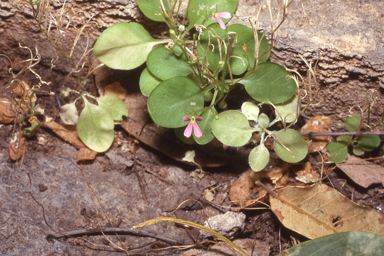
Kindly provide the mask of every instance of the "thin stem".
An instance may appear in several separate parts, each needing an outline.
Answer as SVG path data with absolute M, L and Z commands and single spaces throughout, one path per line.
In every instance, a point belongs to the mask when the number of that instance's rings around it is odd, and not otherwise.
M 302 134 L 302 136 L 307 137 L 327 136 L 335 136 L 352 135 L 352 136 L 359 135 L 357 136 L 364 135 L 375 135 L 384 136 L 384 131 L 378 131 L 372 132 L 374 131 L 370 131 L 368 132 L 311 132 L 307 134 Z

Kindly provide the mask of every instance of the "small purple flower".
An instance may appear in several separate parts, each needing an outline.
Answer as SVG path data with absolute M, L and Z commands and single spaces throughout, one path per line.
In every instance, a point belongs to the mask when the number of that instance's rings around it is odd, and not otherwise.
M 225 23 L 220 19 L 220 17 L 228 19 L 231 18 L 231 14 L 228 12 L 223 12 L 219 13 L 217 12 L 218 10 L 218 6 L 216 3 L 216 12 L 212 15 L 212 19 L 215 21 L 217 19 L 222 30 L 226 29 Z
M 194 131 L 194 135 L 199 138 L 200 137 L 202 136 L 202 133 L 199 127 L 196 122 L 197 121 L 202 121 L 203 119 L 204 118 L 200 117 L 195 118 L 193 115 L 191 118 L 187 116 L 185 116 L 184 118 L 183 116 L 183 121 L 190 121 L 190 122 L 186 128 L 184 132 L 184 136 L 188 138 L 191 136 L 192 132 L 192 130 Z

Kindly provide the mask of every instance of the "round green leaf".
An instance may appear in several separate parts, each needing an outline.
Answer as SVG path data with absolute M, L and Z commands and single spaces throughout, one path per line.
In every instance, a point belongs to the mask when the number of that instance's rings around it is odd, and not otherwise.
M 168 50 L 164 47 L 158 47 L 153 49 L 148 56 L 147 61 L 147 66 L 150 72 L 156 77 L 162 80 L 166 80 L 173 77 L 178 76 L 186 76 L 193 72 L 193 70 L 189 64 L 184 54 L 179 55 L 181 56 L 176 56 L 172 51 Z
M 285 102 L 293 97 L 297 89 L 295 81 L 287 76 L 291 75 L 284 67 L 275 63 L 267 62 L 259 65 L 257 70 L 253 73 L 242 80 L 241 79 L 241 83 L 244 84 L 246 90 L 251 97 L 260 102 L 270 101 L 274 104 Z
M 77 127 L 77 132 L 80 139 L 84 142 L 86 146 L 93 150 L 97 152 L 103 152 L 109 149 L 114 139 L 114 122 L 112 118 L 107 111 L 103 108 L 96 105 L 89 103 L 84 97 L 85 106 L 80 115 L 78 120 Z
M 253 67 L 255 59 L 254 55 L 255 47 L 255 42 L 253 32 L 254 31 L 250 28 L 240 24 L 235 24 L 227 27 L 228 33 L 229 32 L 233 32 L 237 33 L 237 40 L 234 44 L 232 55 L 236 58 L 231 58 L 230 61 L 231 72 L 235 75 L 240 75 L 250 68 L 249 66 Z M 201 36 L 200 44 L 202 45 L 196 48 L 199 56 L 201 57 L 205 56 L 206 49 L 208 46 L 209 36 L 210 38 L 210 43 L 214 45 L 214 52 L 212 52 L 212 47 L 211 45 L 207 53 L 208 60 L 209 64 L 209 69 L 213 71 L 217 70 L 219 67 L 220 55 L 219 50 L 221 47 L 221 55 L 225 58 L 225 49 L 223 46 L 219 47 L 217 39 L 210 36 L 208 32 L 204 32 Z M 267 51 L 269 48 L 268 42 L 259 31 L 258 36 L 260 41 L 259 54 L 260 55 Z M 265 62 L 269 57 L 269 52 L 259 59 L 259 63 Z M 225 37 L 227 31 L 219 29 L 217 32 L 220 37 Z M 246 55 L 243 48 L 244 43 L 246 46 Z M 215 27 L 214 23 L 210 28 Z M 242 59 L 237 58 L 238 57 Z
M 146 17 L 152 20 L 157 21 L 165 21 L 164 17 L 161 14 L 161 5 L 159 0 L 138 0 L 136 1 L 140 9 Z M 162 0 L 165 8 L 169 13 L 169 8 L 168 3 L 166 0 Z
M 277 104 L 275 105 L 276 109 L 275 108 L 276 119 L 277 117 L 280 121 L 281 120 L 280 117 L 281 116 L 286 123 L 290 123 L 294 121 L 296 118 L 298 102 L 298 97 L 296 94 L 293 98 L 283 103 Z M 279 112 L 280 115 L 278 115 Z
M 359 156 L 363 155 L 364 153 L 364 152 L 360 147 L 359 145 L 354 145 L 353 148 L 353 154 Z
M 284 251 L 283 254 L 279 254 L 278 256 L 303 256 L 307 255 L 314 256 L 344 256 L 348 255 L 359 256 L 374 256 L 384 255 L 384 237 L 379 235 L 360 231 L 352 231 L 350 232 L 338 233 L 321 237 L 301 243 Z
M 249 156 L 249 164 L 253 171 L 257 172 L 260 171 L 265 168 L 269 161 L 270 155 L 268 150 L 264 145 L 263 143 L 258 146 L 254 148 L 251 152 Z
M 346 160 L 346 159 L 348 155 L 348 147 L 347 149 L 348 144 L 342 141 L 333 141 L 335 142 L 330 142 L 326 147 L 330 154 L 329 161 L 333 162 L 337 164 L 341 163 Z
M 300 161 L 304 159 L 308 153 L 308 149 L 307 144 L 305 140 L 298 131 L 291 129 L 286 129 L 286 131 L 282 130 L 276 133 L 276 137 L 280 141 L 274 140 L 274 149 L 278 156 L 284 161 L 290 163 L 295 163 Z M 292 154 L 285 148 L 280 144 L 282 143 L 286 147 L 292 151 Z
M 241 109 L 242 113 L 246 116 L 248 120 L 255 121 L 259 120 L 258 119 L 259 114 L 260 110 L 258 106 L 255 104 L 251 102 L 244 102 L 241 107 Z
M 162 82 L 163 81 L 153 75 L 148 69 L 149 68 L 145 68 L 142 72 L 140 77 L 139 84 L 141 92 L 143 95 L 148 97 L 152 91 L 156 86 Z
M 206 19 L 204 26 L 208 26 L 213 23 L 217 23 L 217 26 L 219 26 L 218 21 L 212 21 L 212 15 L 209 15 L 209 13 L 213 14 L 216 10 L 216 4 L 218 7 L 218 13 L 223 12 L 230 12 L 232 17 L 235 12 L 238 4 L 238 0 L 203 0 L 205 1 L 197 0 L 189 0 L 187 8 L 187 16 L 189 21 L 189 25 L 187 30 L 195 26 L 195 24 L 198 25 L 202 24 L 205 19 Z M 221 18 L 224 23 L 227 23 L 230 19 Z
M 193 137 L 198 144 L 203 145 L 207 144 L 208 143 L 214 139 L 214 136 L 211 131 L 211 124 L 212 122 L 218 114 L 215 108 L 213 106 L 212 108 L 205 111 L 201 115 L 203 119 L 202 121 L 197 122 L 197 124 L 202 132 L 202 136 L 198 139 L 193 133 Z
M 217 119 L 213 119 L 211 127 L 213 133 L 218 140 L 224 144 L 230 146 L 239 147 L 245 145 L 251 138 L 253 130 L 249 125 L 248 119 L 241 112 L 234 110 L 229 110 L 219 114 Z
M 130 23 L 123 22 L 115 24 L 103 31 L 103 32 L 97 40 L 94 47 L 93 51 L 96 58 L 109 67 L 115 69 L 129 70 L 140 66 L 145 62 L 149 53 L 152 49 L 154 45 L 169 42 L 171 39 L 153 39 L 147 31 L 140 24 L 132 22 Z
M 360 124 L 361 119 L 360 115 L 356 114 L 351 114 L 353 115 L 348 116 L 345 124 L 346 129 L 351 132 L 355 132 L 359 130 L 358 129 Z
M 128 112 L 127 108 L 124 103 L 118 96 L 114 95 L 106 95 L 106 96 L 99 98 L 97 98 L 98 106 L 106 110 L 112 118 L 113 120 L 118 121 L 123 121 L 122 116 L 128 116 Z
M 362 150 L 369 152 L 375 149 L 380 146 L 381 141 L 380 136 L 376 135 L 361 135 L 360 137 L 359 135 L 358 141 L 357 139 L 358 144 Z
M 352 143 L 352 136 L 348 135 L 341 135 L 343 136 L 338 136 L 336 140 L 339 142 L 342 142 L 347 144 L 348 145 Z
M 162 82 L 153 90 L 148 99 L 147 105 L 149 113 L 152 118 L 157 125 L 168 128 L 176 128 L 186 126 L 182 118 L 186 115 L 185 111 L 191 111 L 192 109 L 190 103 L 195 101 L 196 105 L 194 107 L 195 110 L 202 109 L 204 105 L 203 91 L 198 86 L 192 79 L 185 77 L 175 77 Z
M 267 128 L 270 122 L 269 117 L 264 113 L 260 114 L 260 115 L 258 119 L 258 123 L 260 127 L 264 129 Z

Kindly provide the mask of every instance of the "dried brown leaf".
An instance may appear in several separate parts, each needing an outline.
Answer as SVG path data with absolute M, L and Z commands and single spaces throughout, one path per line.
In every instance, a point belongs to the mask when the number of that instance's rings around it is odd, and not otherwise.
M 15 112 L 12 109 L 12 102 L 5 98 L 0 98 L 0 123 L 7 124 L 13 122 L 16 116 Z
M 244 173 L 235 181 L 230 189 L 229 193 L 229 197 L 231 201 L 233 204 L 243 206 L 250 195 L 250 191 L 251 189 L 254 185 L 255 184 L 250 174 L 251 171 Z
M 123 88 L 119 82 L 113 82 L 113 83 L 105 87 L 104 92 L 100 95 L 103 97 L 107 95 L 113 95 L 117 96 L 122 100 L 124 100 L 127 94 L 127 90 Z
M 57 135 L 65 141 L 69 143 L 78 149 L 86 147 L 84 143 L 80 140 L 77 134 L 75 126 L 71 126 L 63 125 L 57 123 L 53 121 L 49 122 L 45 122 L 41 125 L 50 129 Z
M 359 205 L 350 200 L 342 195 L 336 190 L 324 184 L 316 184 L 308 188 L 292 187 L 287 187 L 274 192 L 275 196 L 270 197 L 271 208 L 284 226 L 294 231 L 311 239 L 339 232 L 346 232 L 355 230 L 368 232 L 380 235 L 384 235 L 384 216 L 371 208 Z
M 365 188 L 373 184 L 381 183 L 384 187 L 384 167 L 381 166 L 351 155 L 349 155 L 347 159 L 344 163 L 337 165 L 339 169 L 340 169 L 352 179 L 356 183 Z
M 307 121 L 305 125 L 301 128 L 301 134 L 307 134 L 311 132 L 331 132 L 332 123 L 331 118 L 324 116 L 316 116 L 311 119 Z M 319 151 L 325 148 L 328 143 L 330 142 L 331 138 L 331 136 L 316 136 L 318 137 L 313 137 L 311 142 L 308 146 L 308 153 L 318 152 Z
M 81 148 L 80 148 L 77 153 L 77 163 L 90 160 L 94 160 L 96 158 L 97 154 L 98 153 L 88 148 L 85 147 Z
M 19 133 L 18 132 L 15 136 L 17 137 L 10 142 L 9 151 L 9 155 L 12 160 L 15 161 L 19 160 L 27 151 L 27 147 L 25 144 L 25 138 Z

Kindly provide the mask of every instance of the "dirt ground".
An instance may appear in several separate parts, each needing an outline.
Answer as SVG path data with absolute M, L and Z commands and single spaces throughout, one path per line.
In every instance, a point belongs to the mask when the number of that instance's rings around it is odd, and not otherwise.
M 102 87 L 118 80 L 128 92 L 130 116 L 124 120 L 130 129 L 116 125 L 115 142 L 108 152 L 98 154 L 95 160 L 80 164 L 76 162 L 77 149 L 61 139 L 49 129 L 43 127 L 26 140 L 28 150 L 22 159 L 13 162 L 9 156 L 8 149 L 15 127 L 13 123 L 0 126 L 0 255 L 8 255 L 134 255 L 237 255 L 217 240 L 211 243 L 200 243 L 208 239 L 197 230 L 165 222 L 130 231 L 132 226 L 153 218 L 169 216 L 202 224 L 211 216 L 235 213 L 236 224 L 232 228 L 235 233 L 232 238 L 248 255 L 274 256 L 298 243 L 305 242 L 307 238 L 284 227 L 271 210 L 262 205 L 241 209 L 229 198 L 230 190 L 241 175 L 248 171 L 249 167 L 243 156 L 252 148 L 235 149 L 214 145 L 217 155 L 209 154 L 201 149 L 178 143 L 172 132 L 151 130 L 145 120 L 137 121 L 140 116 L 148 117 L 143 99 L 137 96 L 139 71 L 116 71 L 104 69 L 87 80 L 87 91 L 97 95 Z M 340 99 L 347 110 L 349 101 L 331 90 L 341 93 L 352 83 L 361 89 L 360 94 L 378 82 L 380 76 L 375 74 L 382 71 L 382 65 L 365 68 L 377 70 L 363 75 L 352 69 L 347 72 L 350 77 L 333 79 L 344 73 L 339 70 L 349 69 L 344 64 L 334 68 L 329 64 L 333 61 L 345 62 L 353 66 L 359 57 L 353 56 L 336 57 L 332 60 L 320 62 L 320 71 L 328 71 L 318 74 L 323 87 L 321 94 L 325 102 L 317 107 L 309 116 L 320 114 L 337 116 L 341 120 L 340 114 L 335 109 Z M 359 204 L 372 208 L 384 215 L 384 188 L 382 184 L 371 185 L 366 189 L 361 187 L 333 165 L 327 163 L 323 168 L 329 171 L 321 182 L 337 189 L 346 197 Z M 57 93 L 53 96 L 43 92 L 37 92 L 37 102 L 54 121 L 60 123 L 59 115 L 61 103 L 58 97 L 61 88 L 76 88 L 76 81 L 74 77 L 67 78 L 67 70 L 50 69 L 48 56 L 35 68 L 44 79 L 52 83 L 43 89 Z M 12 99 L 11 90 L 5 87 L 11 78 L 8 72 L 10 66 L 6 58 L 0 58 L 0 98 Z M 195 149 L 198 155 L 207 155 L 201 161 L 211 167 L 203 166 L 203 174 L 196 166 L 178 160 L 190 149 Z M 139 136 L 156 132 L 157 146 L 153 148 Z M 256 200 L 263 192 L 253 187 L 247 188 L 248 200 Z M 273 59 L 284 59 L 284 52 L 279 45 L 273 55 Z M 382 145 L 379 149 L 372 151 L 364 158 L 383 156 Z M 30 74 L 22 78 L 28 84 L 37 84 L 36 77 Z M 318 155 L 308 155 L 306 160 L 314 164 L 319 162 Z M 374 108 L 376 121 L 381 111 L 379 103 Z M 384 166 L 383 158 L 372 161 L 378 165 Z M 23 59 L 19 56 L 10 56 L 15 63 Z M 263 179 L 264 183 L 270 187 L 274 186 L 269 179 Z M 308 120 L 304 118 L 299 121 L 299 128 Z M 287 175 L 295 173 L 297 167 L 292 167 Z M 288 67 L 298 68 L 294 60 Z M 297 58 L 297 49 L 289 47 Z M 17 44 L 8 44 L 12 49 L 18 48 Z M 371 1 L 361 1 L 365 7 Z M 239 102 L 229 102 L 235 108 Z M 22 68 L 14 66 L 14 72 Z M 382 89 L 377 89 L 378 93 L 382 96 Z M 310 14 L 317 9 L 309 9 Z M 343 127 L 336 125 L 338 131 Z M 311 43 L 312 48 L 319 47 Z M 351 96 L 357 90 L 351 90 Z
M 206 218 L 238 209 L 229 199 L 229 191 L 236 180 L 249 168 L 244 161 L 235 161 L 219 167 L 203 167 L 204 173 L 201 177 L 194 166 L 173 159 L 164 152 L 160 152 L 145 145 L 120 127 L 116 126 L 115 143 L 107 153 L 98 154 L 95 160 L 81 165 L 76 163 L 76 148 L 63 141 L 49 130 L 44 128 L 38 130 L 35 135 L 27 139 L 28 151 L 22 159 L 16 162 L 10 160 L 8 153 L 8 146 L 12 136 L 13 124 L 1 125 L 0 134 L 0 156 L 1 188 L 0 211 L 1 222 L 0 235 L 0 251 L 2 255 L 120 255 L 127 251 L 133 254 L 158 255 L 234 255 L 234 252 L 221 244 L 211 247 L 206 244 L 197 245 L 192 249 L 179 247 L 198 243 L 202 240 L 198 231 L 177 226 L 173 223 L 159 224 L 145 227 L 134 233 L 128 229 L 134 225 L 156 217 L 170 216 L 203 224 Z M 285 228 L 269 209 L 244 209 L 245 219 L 242 223 L 243 227 L 233 238 L 250 256 L 253 248 L 253 255 L 278 255 L 281 251 L 308 239 Z M 383 214 L 383 185 L 375 185 L 362 189 L 336 168 L 323 182 L 339 188 L 341 192 L 358 203 L 372 207 Z M 48 96 L 42 93 L 38 95 L 38 102 L 55 120 L 59 121 L 59 105 L 54 96 Z M 10 89 L 1 88 L 2 97 L 10 97 Z M 131 82 L 135 82 L 135 74 L 122 72 L 117 77 L 128 75 L 132 77 Z M 60 81 L 62 77 L 50 74 L 52 81 Z M 379 149 L 369 154 L 372 156 L 383 155 Z M 26 76 L 26 80 L 33 84 L 34 76 Z M 57 92 L 59 86 L 54 82 L 51 89 Z M 250 199 L 256 199 L 258 194 L 251 191 Z M 209 191 L 211 195 L 211 201 L 204 199 Z M 377 164 L 384 165 L 382 160 L 376 160 Z M 266 184 L 272 185 L 269 180 L 264 180 Z M 105 233 L 100 233 L 100 228 L 104 229 Z

